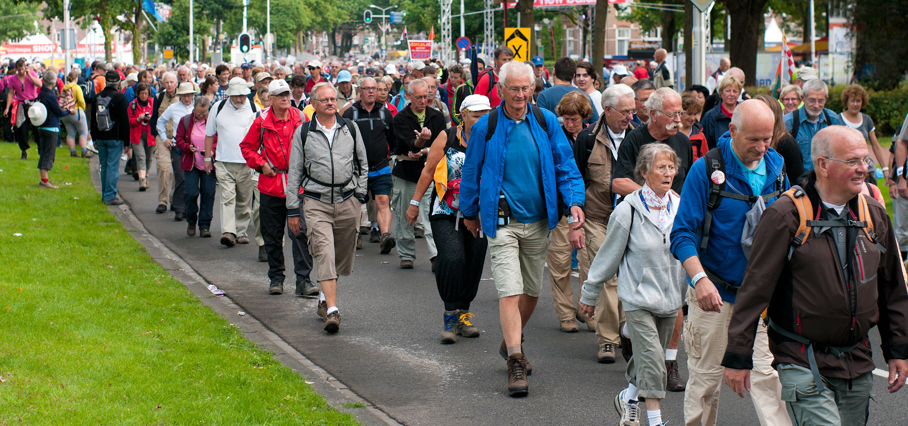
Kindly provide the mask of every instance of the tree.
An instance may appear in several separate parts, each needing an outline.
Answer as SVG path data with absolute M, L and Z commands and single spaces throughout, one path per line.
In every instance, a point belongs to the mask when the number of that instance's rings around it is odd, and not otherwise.
M 768 0 L 719 0 L 727 8 L 731 24 L 731 39 L 726 42 L 732 64 L 740 68 L 744 71 L 746 78 L 745 84 L 755 86 L 756 60 L 762 36 L 762 26 L 763 16 Z
M 662 0 L 657 3 L 648 1 L 647 5 L 654 6 L 669 6 L 661 10 L 634 4 L 627 6 L 615 5 L 619 11 L 628 13 L 627 18 L 628 21 L 637 23 L 641 28 L 641 32 L 648 32 L 661 27 L 661 46 L 669 52 L 673 52 L 675 36 L 684 19 L 683 12 L 679 10 L 677 12 L 668 9 L 677 9 L 677 6 L 684 4 L 685 0 Z
M 856 38 L 854 63 L 857 76 L 861 79 L 862 83 L 884 90 L 892 89 L 898 86 L 908 69 L 908 64 L 904 59 L 908 53 L 908 32 L 904 29 L 908 28 L 908 0 L 878 1 L 862 1 L 858 5 L 856 0 L 849 0 L 852 4 L 851 10 Z
M 37 18 L 38 4 L 28 3 L 22 3 L 18 4 L 14 1 L 10 0 L 0 0 L 0 16 L 8 17 L 2 21 L 3 25 L 0 28 L 0 39 L 4 40 L 22 38 L 35 31 L 34 22 Z
M 809 42 L 813 33 L 810 25 L 809 12 L 810 0 L 770 0 L 768 6 L 772 11 L 782 15 L 782 23 L 781 28 L 788 34 L 792 34 L 793 26 L 796 23 L 800 25 L 800 32 L 803 42 Z M 829 32 L 823 29 L 828 28 L 826 11 L 829 4 L 829 0 L 815 0 L 815 14 L 816 28 L 821 30 L 824 34 Z
M 132 16 L 135 11 L 135 0 L 82 0 L 71 3 L 71 16 L 85 18 L 77 21 L 81 28 L 89 28 L 93 20 L 97 20 L 101 28 L 104 38 L 105 60 L 108 62 L 112 61 L 112 51 L 113 31 L 117 28 L 125 28 L 124 23 L 116 18 L 120 16 Z M 47 19 L 55 18 L 59 20 L 63 20 L 63 0 L 58 0 L 21 0 L 22 3 L 39 4 L 43 7 L 42 13 Z

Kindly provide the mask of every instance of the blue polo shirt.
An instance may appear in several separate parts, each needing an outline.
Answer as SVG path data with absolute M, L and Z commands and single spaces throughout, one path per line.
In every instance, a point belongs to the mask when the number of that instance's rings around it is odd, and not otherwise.
M 732 153 L 739 167 L 742 171 L 752 191 L 751 195 L 762 194 L 766 181 L 767 176 L 765 160 L 765 155 L 760 161 L 755 169 L 751 169 L 745 166 L 745 164 L 741 161 L 732 149 Z

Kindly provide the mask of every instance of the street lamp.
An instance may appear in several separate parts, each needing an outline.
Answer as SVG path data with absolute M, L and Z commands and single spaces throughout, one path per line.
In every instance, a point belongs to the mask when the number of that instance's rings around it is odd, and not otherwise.
M 395 5 L 385 8 L 380 7 L 373 4 L 369 7 L 377 9 L 382 11 L 382 15 L 379 16 L 382 18 L 382 24 L 381 28 L 382 32 L 382 48 L 383 52 L 386 52 L 386 19 L 388 18 L 387 11 L 399 7 Z M 372 16 L 375 17 L 375 15 Z

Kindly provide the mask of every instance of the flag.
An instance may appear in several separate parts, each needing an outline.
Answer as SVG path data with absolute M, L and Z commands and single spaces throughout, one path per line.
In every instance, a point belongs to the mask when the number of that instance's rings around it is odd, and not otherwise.
M 434 30 L 434 26 L 432 26 L 430 30 L 429 36 L 429 40 L 434 40 L 435 34 Z
M 407 41 L 407 38 L 408 40 L 406 25 L 402 33 L 401 38 L 402 41 Z
M 783 33 L 782 37 L 781 54 L 781 58 L 777 70 L 772 95 L 778 97 L 779 93 L 783 87 L 790 83 L 792 75 L 797 71 L 793 60 L 791 51 L 786 38 Z
M 143 0 L 143 9 L 156 19 L 163 22 L 166 21 L 159 13 L 156 8 L 154 0 Z

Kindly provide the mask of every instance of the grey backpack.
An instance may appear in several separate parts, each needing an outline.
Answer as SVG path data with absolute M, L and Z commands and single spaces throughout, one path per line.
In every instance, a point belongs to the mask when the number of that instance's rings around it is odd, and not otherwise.
M 96 105 L 95 110 L 97 127 L 101 131 L 109 131 L 113 129 L 116 124 L 112 118 L 109 110 L 109 106 L 112 98 L 108 96 L 98 96 L 96 100 Z

